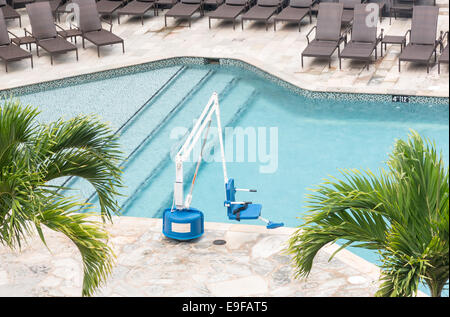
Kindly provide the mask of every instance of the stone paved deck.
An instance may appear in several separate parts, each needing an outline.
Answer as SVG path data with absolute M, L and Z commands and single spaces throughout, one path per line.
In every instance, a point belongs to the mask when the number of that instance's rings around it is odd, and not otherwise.
M 55 65 L 51 67 L 49 56 L 44 53 L 37 59 L 34 48 L 35 68 L 31 70 L 28 61 L 12 63 L 8 75 L 0 67 L 0 90 L 28 84 L 56 79 L 158 60 L 164 58 L 188 56 L 234 58 L 247 62 L 302 88 L 319 91 L 330 91 L 435 96 L 449 97 L 449 75 L 447 65 L 443 65 L 440 76 L 435 65 L 427 75 L 425 66 L 411 63 L 404 63 L 401 74 L 397 71 L 397 63 L 400 50 L 398 46 L 388 46 L 387 54 L 366 70 L 362 62 L 343 60 L 343 69 L 339 70 L 336 54 L 329 70 L 327 62 L 311 58 L 305 58 L 305 66 L 302 70 L 300 63 L 300 53 L 306 46 L 306 34 L 316 22 L 315 17 L 312 24 L 305 23 L 299 33 L 296 25 L 279 25 L 274 33 L 272 24 L 266 33 L 264 24 L 247 22 L 243 32 L 238 24 L 234 32 L 230 23 L 213 20 L 211 31 L 208 27 L 208 17 L 197 17 L 193 19 L 192 28 L 187 27 L 187 21 L 168 19 L 168 27 L 164 28 L 164 13 L 156 17 L 150 15 L 145 18 L 145 25 L 141 26 L 140 19 L 123 17 L 119 26 L 115 18 L 113 32 L 125 39 L 126 53 L 122 54 L 122 47 L 118 45 L 101 49 L 101 58 L 97 58 L 97 52 L 94 46 L 87 44 L 87 49 L 82 49 L 80 41 L 78 43 L 80 58 L 77 63 L 73 54 L 67 54 L 55 58 Z M 410 27 L 410 19 L 397 19 L 389 26 L 389 18 L 384 18 L 378 29 L 384 28 L 384 34 L 403 35 Z M 441 7 L 438 30 L 447 31 L 449 27 L 447 0 L 437 0 Z M 14 20 L 8 23 L 9 30 L 23 36 L 23 31 Z M 23 27 L 30 29 L 29 21 L 24 9 L 19 10 L 23 17 Z
M 106 286 L 97 292 L 96 296 L 301 296 L 372 296 L 376 290 L 379 271 L 377 267 L 345 250 L 341 251 L 330 263 L 327 259 L 337 247 L 331 246 L 323 249 L 319 254 L 310 276 L 307 280 L 295 280 L 289 256 L 285 255 L 282 250 L 293 228 L 280 228 L 268 231 L 265 227 L 236 224 L 206 223 L 205 236 L 192 242 L 178 242 L 166 239 L 161 233 L 161 219 L 121 217 L 115 219 L 113 225 L 108 225 L 111 236 L 110 244 L 117 256 L 116 267 Z M 13 253 L 9 249 L 0 246 L 0 296 L 80 296 L 82 276 L 81 259 L 75 246 L 63 235 L 45 230 L 50 252 L 36 237 L 31 240 L 21 253 Z M 221 246 L 213 245 L 214 239 L 225 239 L 227 243 Z

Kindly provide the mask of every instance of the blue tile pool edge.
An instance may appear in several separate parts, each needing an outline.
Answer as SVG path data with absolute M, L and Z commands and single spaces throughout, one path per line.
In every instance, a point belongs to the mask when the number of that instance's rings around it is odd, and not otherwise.
M 16 96 L 40 92 L 48 90 L 55 89 L 121 76 L 159 69 L 162 68 L 180 65 L 196 65 L 219 64 L 223 66 L 234 66 L 251 72 L 276 84 L 287 89 L 292 92 L 299 95 L 314 99 L 325 99 L 375 102 L 392 102 L 393 95 L 387 94 L 336 92 L 332 92 L 314 91 L 301 88 L 261 69 L 239 59 L 219 58 L 191 57 L 175 57 L 171 58 L 102 71 L 70 77 L 23 86 L 0 90 L 0 99 L 7 99 Z M 409 103 L 428 104 L 438 104 L 449 105 L 449 97 L 440 97 L 409 95 L 401 97 L 407 97 Z

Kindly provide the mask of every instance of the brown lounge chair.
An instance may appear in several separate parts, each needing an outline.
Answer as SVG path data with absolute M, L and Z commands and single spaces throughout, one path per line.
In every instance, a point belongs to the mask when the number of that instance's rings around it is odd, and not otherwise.
M 244 20 L 259 21 L 264 21 L 266 26 L 266 31 L 268 30 L 268 26 L 269 20 L 272 16 L 280 10 L 282 5 L 282 0 L 258 0 L 256 5 L 250 8 L 249 11 L 242 15 L 241 20 L 241 25 L 242 31 L 244 28 Z
M 27 4 L 35 2 L 35 0 L 11 0 L 11 5 L 14 9 L 16 8 L 25 6 Z
M 236 18 L 241 14 L 248 8 L 249 4 L 249 0 L 225 0 L 225 3 L 219 6 L 216 10 L 212 12 L 208 15 L 209 19 L 209 28 L 211 28 L 211 19 L 228 20 L 233 21 L 233 29 L 235 29 Z
M 139 16 L 141 19 L 141 23 L 143 26 L 144 22 L 144 15 L 153 8 L 155 17 L 157 15 L 157 11 L 156 7 L 155 0 L 134 0 L 118 10 L 117 12 L 118 18 L 118 22 L 120 25 L 120 16 L 123 15 Z
M 354 8 L 354 14 L 353 23 L 351 29 L 351 40 L 345 46 L 343 50 L 339 55 L 339 59 L 350 59 L 366 61 L 367 70 L 369 67 L 369 63 L 371 62 L 373 53 L 375 52 L 375 61 L 377 58 L 377 47 L 382 39 L 382 31 L 379 37 L 377 37 L 377 26 L 368 26 L 366 22 L 367 15 L 371 12 L 366 11 L 367 4 L 357 4 Z
M 8 4 L 7 4 L 6 0 L 0 0 L 0 11 L 2 11 L 3 16 L 5 20 L 12 20 L 17 19 L 19 20 L 19 24 L 20 28 L 22 26 L 21 19 L 21 15 L 12 7 Z
M 353 20 L 354 14 L 354 9 L 355 5 L 359 4 L 364 3 L 367 1 L 365 0 L 339 0 L 339 3 L 343 4 L 344 9 L 342 17 L 342 25 L 347 26 L 351 24 Z
M 51 59 L 51 63 L 53 66 L 53 56 L 66 53 L 75 50 L 77 62 L 78 60 L 78 51 L 77 47 L 69 42 L 64 38 L 58 35 L 56 27 L 53 21 L 53 18 L 49 2 L 36 2 L 25 5 L 27 10 L 32 30 L 32 35 L 36 41 L 36 49 L 38 57 L 39 55 L 39 48 L 43 49 L 50 54 Z
M 158 16 L 158 10 L 164 8 L 171 8 L 176 4 L 178 3 L 178 0 L 157 0 L 155 1 L 157 13 Z
M 441 63 L 444 63 L 449 64 L 449 31 L 447 31 L 441 38 L 441 54 L 438 60 L 438 73 L 440 74 Z M 446 37 L 447 39 L 447 44 L 443 50 L 442 51 L 443 42 Z
M 217 8 L 224 3 L 224 0 L 204 0 L 203 5 L 204 3 L 204 7 L 212 8 L 216 9 Z
M 3 15 L 3 13 L 0 9 L 0 58 L 5 64 L 6 73 L 8 70 L 8 63 L 11 62 L 29 58 L 31 59 L 31 66 L 33 69 L 33 59 L 32 54 L 12 43 L 11 43 L 6 25 L 6 22 Z
M 310 23 L 312 23 L 312 14 L 311 9 L 317 0 L 290 0 L 289 5 L 280 12 L 274 19 L 274 31 L 276 31 L 276 22 L 280 21 L 287 22 L 293 22 L 298 23 L 299 33 L 301 30 L 301 21 L 307 16 L 309 16 Z
M 74 0 L 73 2 L 79 5 L 80 13 L 79 29 L 81 30 L 82 34 L 82 45 L 85 49 L 85 40 L 86 40 L 94 44 L 97 48 L 98 57 L 100 57 L 100 47 L 109 45 L 118 44 L 122 44 L 123 54 L 125 51 L 124 40 L 116 35 L 112 33 L 112 24 L 107 21 L 101 19 L 97 10 L 95 0 Z M 102 21 L 110 25 L 110 31 L 103 29 L 102 25 Z
M 112 24 L 112 17 L 113 13 L 121 7 L 126 4 L 127 0 L 101 0 L 97 2 L 97 10 L 100 15 L 104 16 L 108 16 L 110 17 L 110 21 Z
M 56 18 L 57 14 L 57 10 L 58 10 L 61 5 L 62 7 L 62 0 L 35 0 L 35 2 L 48 2 L 50 5 L 51 10 L 54 17 Z
M 401 62 L 406 62 L 425 63 L 427 66 L 427 73 L 429 73 L 430 63 L 433 54 L 434 52 L 436 63 L 437 55 L 437 46 L 439 42 L 436 40 L 437 30 L 437 25 L 439 12 L 439 8 L 434 6 L 414 6 L 411 25 L 411 29 L 406 33 L 409 33 L 409 42 L 403 50 L 399 57 L 399 73 L 401 70 Z
M 196 12 L 200 12 L 201 17 L 204 15 L 203 8 L 203 0 L 182 0 L 176 4 L 166 13 L 164 18 L 165 22 L 165 26 L 167 27 L 167 17 L 180 18 L 189 20 L 189 27 L 191 27 L 191 21 L 192 17 Z
M 341 33 L 341 21 L 343 10 L 343 5 L 339 3 L 320 3 L 318 12 L 317 23 L 308 33 L 306 36 L 308 44 L 307 46 L 301 55 L 301 65 L 304 65 L 303 61 L 304 57 L 310 57 L 327 58 L 329 62 L 329 67 L 331 67 L 331 57 L 338 48 L 338 55 L 340 55 L 340 44 L 345 40 Z M 309 36 L 315 28 L 315 40 L 310 41 Z

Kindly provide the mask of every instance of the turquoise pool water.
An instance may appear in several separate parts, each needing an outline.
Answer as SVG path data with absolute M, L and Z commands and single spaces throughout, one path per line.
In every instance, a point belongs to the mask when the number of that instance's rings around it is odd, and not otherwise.
M 38 106 L 43 111 L 39 118 L 44 122 L 54 120 L 62 116 L 66 118 L 82 113 L 98 114 L 104 120 L 109 121 L 114 129 L 121 127 L 142 105 L 147 104 L 121 131 L 121 144 L 128 159 L 123 165 L 125 187 L 119 200 L 124 215 L 139 217 L 160 217 L 163 209 L 172 206 L 172 192 L 175 170 L 170 154 L 179 141 L 173 137 L 174 129 L 190 129 L 214 90 L 219 94 L 223 125 L 227 127 L 249 129 L 263 128 L 269 133 L 271 127 L 276 128 L 277 138 L 276 167 L 272 173 L 260 173 L 261 166 L 268 166 L 268 162 L 228 162 L 228 174 L 235 179 L 238 187 L 259 189 L 257 193 L 238 195 L 243 200 L 250 200 L 263 204 L 263 217 L 294 227 L 300 224 L 308 191 L 329 175 L 338 176 L 341 168 L 369 169 L 375 172 L 384 166 L 396 138 L 407 138 L 410 128 L 433 140 L 442 151 L 447 165 L 449 156 L 449 105 L 381 103 L 339 100 L 311 99 L 297 95 L 249 72 L 230 67 L 208 66 L 175 66 L 166 68 L 27 95 L 19 96 L 22 102 Z M 191 205 L 204 212 L 206 222 L 228 222 L 223 204 L 225 194 L 221 164 L 216 162 L 202 164 Z M 85 199 L 92 195 L 92 187 L 79 180 L 74 180 L 70 183 Z M 376 254 L 357 249 L 351 250 L 374 263 L 378 260 Z M 186 183 L 190 184 L 193 164 L 188 162 L 185 166 Z M 272 144 L 266 141 L 266 151 Z M 262 224 L 248 221 L 244 223 Z M 91 201 L 95 203 L 95 195 Z

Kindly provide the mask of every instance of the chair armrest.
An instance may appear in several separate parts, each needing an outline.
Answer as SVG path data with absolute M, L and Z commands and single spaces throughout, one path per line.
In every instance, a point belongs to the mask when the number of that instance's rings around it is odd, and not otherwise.
M 311 29 L 306 35 L 307 40 L 308 44 L 310 43 L 309 36 L 312 32 L 314 30 L 318 27 L 317 26 L 313 26 Z
M 405 43 L 406 41 L 407 36 L 409 33 L 409 43 L 411 40 L 411 29 L 407 30 L 407 31 L 404 36 L 405 38 Z
M 110 30 L 108 31 L 112 32 L 112 27 L 113 27 L 112 23 L 111 23 L 108 21 L 100 17 L 101 22 L 105 23 L 109 25 L 110 25 Z
M 20 37 L 19 37 L 10 31 L 8 30 L 6 31 L 14 37 L 14 38 L 18 39 L 19 44 L 20 46 L 21 41 Z
M 381 28 L 381 31 L 379 36 L 378 36 L 376 44 L 378 45 L 383 39 L 384 34 L 384 30 L 385 29 Z
M 64 35 L 63 37 L 65 38 L 67 35 L 66 29 L 65 31 L 61 26 L 57 25 L 59 24 L 54 23 L 55 27 L 60 30 L 61 30 L 61 31 Z

